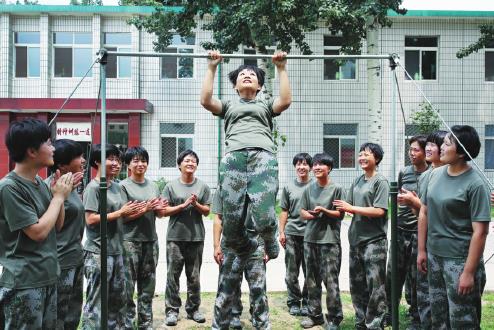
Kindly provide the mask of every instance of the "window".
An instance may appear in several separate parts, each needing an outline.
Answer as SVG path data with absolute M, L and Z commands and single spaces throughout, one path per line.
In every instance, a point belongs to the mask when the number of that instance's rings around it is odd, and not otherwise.
M 182 79 L 185 78 L 193 78 L 194 74 L 194 59 L 187 57 L 163 57 L 161 60 L 161 79 L 178 78 Z M 177 34 L 175 34 L 172 39 L 171 45 L 163 51 L 166 53 L 194 53 L 195 36 L 184 38 Z
M 487 81 L 494 82 L 494 41 L 492 41 L 486 46 L 485 53 L 485 81 Z
M 437 63 L 438 41 L 438 37 L 405 37 L 405 68 L 414 80 L 437 80 Z M 405 79 L 409 79 L 407 75 Z
M 107 124 L 107 128 L 108 144 L 113 144 L 124 154 L 128 147 L 128 123 L 116 123 L 112 122 Z M 122 180 L 127 178 L 127 166 L 123 161 L 121 164 L 122 167 L 118 176 L 118 179 Z
M 160 158 L 161 167 L 176 167 L 176 159 L 181 152 L 188 149 L 193 149 L 194 127 L 194 123 L 160 123 L 161 153 L 161 160 Z
M 40 77 L 40 36 L 39 32 L 14 32 L 15 56 L 15 77 Z
M 358 124 L 324 124 L 323 129 L 324 134 L 323 143 L 323 148 L 324 152 L 332 156 L 334 160 L 334 169 L 349 168 L 356 168 L 356 162 L 357 132 Z
M 344 61 L 340 64 L 334 60 L 330 60 L 326 59 L 324 62 L 324 80 L 343 80 L 356 79 L 356 61 L 355 59 Z M 343 39 L 341 36 L 324 36 L 324 55 L 340 55 L 340 49 L 342 45 Z
M 485 169 L 494 169 L 494 125 L 492 124 L 490 125 L 485 125 Z
M 130 78 L 131 74 L 131 57 L 126 57 L 110 55 L 108 57 L 107 70 L 106 72 L 107 78 Z M 103 43 L 105 48 L 109 51 L 123 51 L 121 52 L 131 51 L 131 33 L 104 33 L 103 38 Z
M 414 136 L 420 134 L 419 128 L 418 125 L 410 124 L 406 124 L 405 129 L 404 154 L 404 162 L 405 166 L 407 166 L 412 165 L 409 156 L 409 152 L 410 146 L 409 139 Z
M 268 60 L 266 64 L 267 74 L 266 78 L 269 79 L 275 79 L 276 75 L 275 65 L 273 64 L 271 60 Z M 244 65 L 247 65 L 258 66 L 258 61 L 257 59 L 253 59 L 245 58 L 244 61 Z M 256 50 L 252 48 L 244 48 L 244 54 L 256 54 Z M 267 49 L 267 53 L 270 54 L 274 54 L 274 49 Z
M 54 55 L 54 77 L 82 77 L 87 71 L 92 64 L 94 55 L 92 49 L 92 33 L 61 32 L 53 33 Z M 88 77 L 92 77 L 92 72 L 88 72 Z

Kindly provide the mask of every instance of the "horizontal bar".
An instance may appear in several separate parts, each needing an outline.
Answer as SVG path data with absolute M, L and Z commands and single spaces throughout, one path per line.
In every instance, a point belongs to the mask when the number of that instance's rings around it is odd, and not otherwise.
M 389 60 L 393 58 L 394 54 L 382 54 L 380 55 L 287 55 L 286 59 L 306 59 L 310 60 L 317 59 L 340 59 L 344 60 L 355 59 L 385 59 Z M 167 53 L 145 52 L 129 52 L 107 51 L 107 55 L 120 56 L 154 57 L 170 57 L 209 58 L 209 54 L 205 53 Z M 273 55 L 265 54 L 220 54 L 224 58 L 251 59 L 271 59 Z

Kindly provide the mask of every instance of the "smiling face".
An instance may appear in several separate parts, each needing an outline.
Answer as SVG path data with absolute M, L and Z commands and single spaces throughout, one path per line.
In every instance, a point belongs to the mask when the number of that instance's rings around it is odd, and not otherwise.
M 37 150 L 31 149 L 33 156 L 34 156 L 41 167 L 52 166 L 54 163 L 53 157 L 55 149 L 52 145 L 52 143 L 50 139 L 48 139 L 48 140 L 41 144 L 39 148 Z
M 106 173 L 107 177 L 112 178 L 116 177 L 120 173 L 121 165 L 121 161 L 119 157 L 115 156 L 108 156 L 106 160 Z
M 305 160 L 301 161 L 298 161 L 295 166 L 295 168 L 297 175 L 298 178 L 305 178 L 308 176 L 311 169 L 309 165 Z
M 426 161 L 432 163 L 438 162 L 440 159 L 440 146 L 433 142 L 427 142 L 425 150 Z
M 138 156 L 134 156 L 136 157 L 133 157 L 128 166 L 128 168 L 131 172 L 132 174 L 140 176 L 140 175 L 144 175 L 147 169 L 148 165 L 147 160 L 142 157 Z
M 425 151 L 420 147 L 419 143 L 415 141 L 416 142 L 411 143 L 409 150 L 409 157 L 412 164 L 413 165 L 422 165 L 425 161 Z
M 366 171 L 370 171 L 375 169 L 377 165 L 376 164 L 376 159 L 374 155 L 370 149 L 367 148 L 362 151 L 360 151 L 358 157 L 358 161 L 362 170 Z
M 235 89 L 240 94 L 246 91 L 252 92 L 253 91 L 258 92 L 261 88 L 261 87 L 259 83 L 258 78 L 255 72 L 251 70 L 247 69 L 243 69 L 243 70 L 239 72 L 236 82 Z
M 318 180 L 327 178 L 331 170 L 332 169 L 328 166 L 324 164 L 318 162 L 318 163 L 313 164 L 313 168 L 312 168 L 315 178 L 318 179 Z
M 457 146 L 450 135 L 448 133 L 444 139 L 444 141 L 440 149 L 440 161 L 445 164 L 453 164 L 464 159 L 464 156 L 457 153 Z
M 189 155 L 185 156 L 181 163 L 180 162 L 179 168 L 182 174 L 186 174 L 193 175 L 195 172 L 197 168 L 197 159 L 192 155 Z
M 84 167 L 86 162 L 82 154 L 79 156 L 71 160 L 69 164 L 67 164 L 60 166 L 59 167 L 62 173 L 62 174 L 70 172 L 74 173 L 78 172 L 82 172 L 84 171 Z

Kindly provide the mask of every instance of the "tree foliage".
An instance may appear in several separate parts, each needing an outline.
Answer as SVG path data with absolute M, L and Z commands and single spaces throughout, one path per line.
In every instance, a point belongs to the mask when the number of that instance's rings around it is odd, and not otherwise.
M 461 59 L 473 53 L 473 52 L 477 52 L 482 49 L 494 43 L 494 24 L 485 24 L 478 26 L 481 34 L 480 39 L 466 47 L 462 48 L 456 54 L 457 58 Z
M 417 126 L 419 133 L 427 135 L 439 129 L 441 125 L 441 121 L 438 114 L 432 107 L 429 103 L 424 102 L 420 104 L 420 109 L 413 112 L 410 117 L 413 124 Z

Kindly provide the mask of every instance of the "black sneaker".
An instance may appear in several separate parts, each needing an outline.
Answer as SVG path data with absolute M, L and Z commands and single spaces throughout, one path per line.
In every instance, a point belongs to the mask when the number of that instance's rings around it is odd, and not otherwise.
M 325 319 L 313 319 L 309 317 L 307 317 L 302 320 L 300 324 L 302 328 L 306 329 L 314 327 L 318 325 L 322 325 L 325 323 L 324 320 Z
M 198 311 L 195 311 L 191 314 L 187 314 L 187 319 L 190 319 L 198 323 L 204 323 L 206 321 L 205 317 L 202 313 Z
M 308 311 L 308 307 L 306 306 L 302 306 L 302 308 L 300 310 L 300 315 L 303 316 L 307 316 L 309 312 Z
M 168 326 L 173 326 L 177 325 L 178 319 L 178 314 L 174 312 L 169 312 L 166 317 L 165 324 Z
M 242 329 L 242 327 L 241 322 L 239 316 L 233 316 L 230 322 L 230 327 L 234 329 Z
M 295 305 L 291 305 L 289 308 L 289 314 L 293 316 L 299 316 L 301 314 L 301 310 L 300 310 L 299 306 Z

